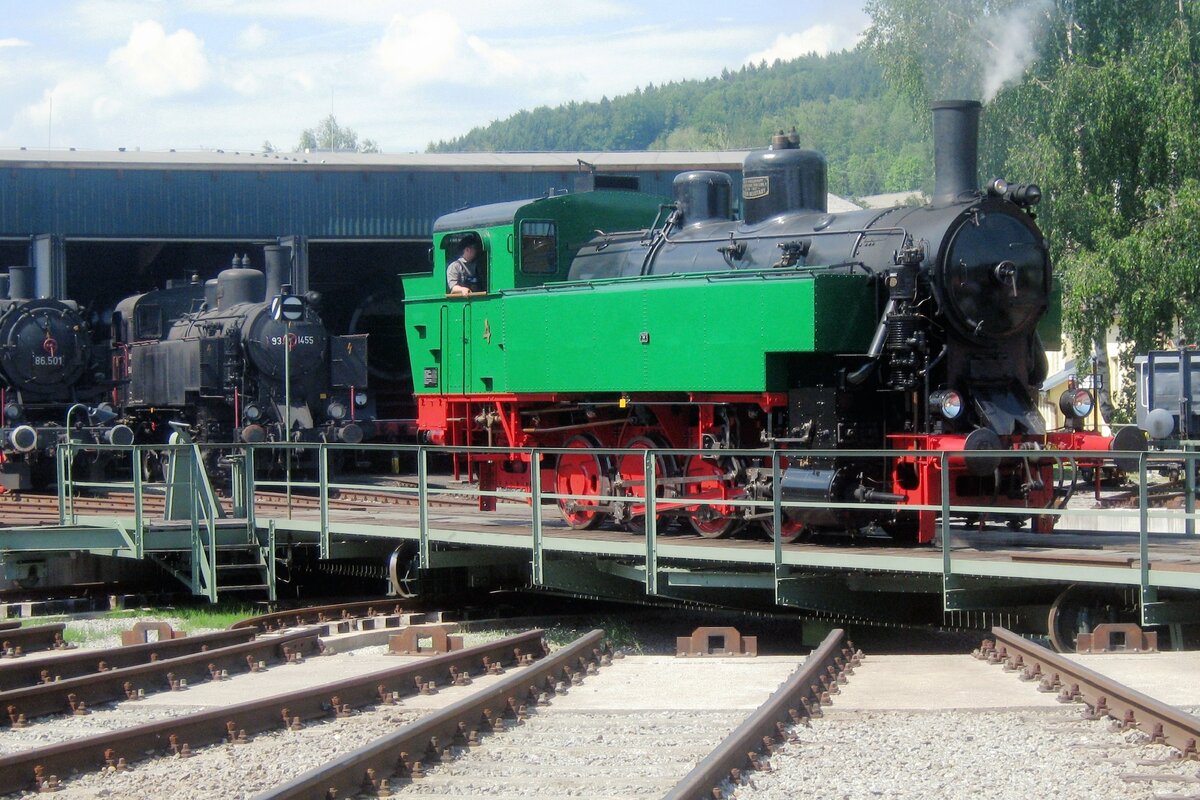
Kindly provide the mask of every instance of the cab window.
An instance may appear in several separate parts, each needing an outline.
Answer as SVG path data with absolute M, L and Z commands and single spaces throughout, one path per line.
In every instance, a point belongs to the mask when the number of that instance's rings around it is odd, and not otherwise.
M 155 303 L 137 303 L 134 307 L 134 326 L 133 339 L 137 341 L 162 338 L 164 329 L 161 310 L 159 305 Z
M 521 248 L 521 271 L 526 274 L 546 275 L 555 273 L 558 267 L 557 256 L 556 223 L 552 221 L 524 220 L 521 224 L 520 234 Z
M 488 255 L 479 235 L 473 232 L 462 234 L 446 236 L 441 243 L 441 247 L 444 252 L 444 257 L 447 268 L 462 255 L 464 248 L 469 245 L 475 247 L 476 255 L 474 262 L 474 270 L 478 283 L 477 291 L 486 292 L 488 281 Z M 444 272 L 442 277 L 446 277 Z

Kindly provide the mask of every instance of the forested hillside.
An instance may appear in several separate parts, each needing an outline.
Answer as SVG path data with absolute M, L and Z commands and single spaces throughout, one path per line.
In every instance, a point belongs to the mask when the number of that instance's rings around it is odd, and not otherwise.
M 765 146 L 774 131 L 796 129 L 803 146 L 824 152 L 829 162 L 829 190 L 847 197 L 920 188 L 933 175 L 925 120 L 914 116 L 910 106 L 888 88 L 876 63 L 867 52 L 847 52 L 822 57 L 813 55 L 785 63 L 744 67 L 707 80 L 651 85 L 617 98 L 523 111 L 450 141 L 431 145 L 430 152 L 527 151 L 706 150 L 745 149 Z

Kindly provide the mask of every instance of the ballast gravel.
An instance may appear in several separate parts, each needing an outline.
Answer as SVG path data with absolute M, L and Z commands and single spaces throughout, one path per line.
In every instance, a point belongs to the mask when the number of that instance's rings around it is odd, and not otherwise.
M 1083 719 L 1080 705 L 1066 705 L 1061 708 L 1012 711 L 862 711 L 828 715 L 794 731 L 797 741 L 786 744 L 771 757 L 773 771 L 753 773 L 749 785 L 736 788 L 737 800 L 793 800 L 798 797 L 817 797 L 834 800 L 995 798 L 1053 798 L 1057 800 L 1143 800 L 1176 796 L 1182 786 L 1184 797 L 1200 797 L 1200 770 L 1196 761 L 1177 761 L 1177 750 L 1149 743 L 1148 736 L 1137 731 L 1113 732 L 1108 721 Z M 1173 776 L 1154 781 L 1148 776 Z
M 255 736 L 251 742 L 241 745 L 220 745 L 200 749 L 190 758 L 164 757 L 138 762 L 129 771 L 93 773 L 76 777 L 53 796 L 61 800 L 93 800 L 100 797 L 118 800 L 214 800 L 220 798 L 249 798 L 266 790 L 286 783 L 306 771 L 420 718 L 423 712 L 390 707 L 366 711 L 348 718 L 309 723 L 300 731 L 283 731 Z M 45 796 L 28 791 L 22 796 L 30 798 Z
M 1162 800 L 1200 797 L 1200 764 L 1174 760 L 1175 750 L 1151 743 L 1140 731 L 1113 732 L 1110 721 L 1085 719 L 1082 705 L 979 709 L 891 710 L 884 708 L 847 708 L 847 697 L 827 709 L 825 715 L 793 730 L 794 739 L 771 755 L 772 771 L 752 773 L 747 785 L 725 787 L 741 800 L 783 800 L 810 796 L 838 800 L 938 800 L 1033 797 L 1060 800 Z M 659 797 L 744 717 L 782 679 L 772 673 L 738 681 L 762 696 L 752 702 L 710 705 L 695 702 L 701 691 L 679 676 L 719 663 L 642 657 L 618 662 L 518 725 L 452 762 L 431 767 L 426 778 L 401 787 L 401 794 L 551 800 L 560 798 Z M 130 771 L 75 775 L 55 797 L 64 800 L 202 800 L 251 798 L 420 718 L 428 709 L 412 704 L 363 710 L 349 718 L 310 722 L 301 730 L 256 735 L 249 744 L 202 747 L 190 758 L 158 758 L 137 762 Z M 88 717 L 41 720 L 27 728 L 0 733 L 0 755 L 129 725 L 190 714 L 195 705 L 126 703 L 96 709 Z M 131 620 L 92 620 L 88 646 L 112 646 Z M 446 704 L 462 697 L 473 687 L 446 687 L 439 696 Z M 628 670 L 640 662 L 649 666 L 648 676 Z M 884 666 L 868 658 L 859 673 Z M 355 659 L 353 653 L 341 653 L 331 659 Z M 1036 690 L 1005 676 L 1030 694 Z M 937 694 L 937 685 L 914 690 Z M 856 676 L 842 692 L 853 694 Z M 968 672 L 977 663 L 963 655 Z M 33 800 L 34 792 L 9 795 Z M 709 681 L 720 689 L 721 677 Z

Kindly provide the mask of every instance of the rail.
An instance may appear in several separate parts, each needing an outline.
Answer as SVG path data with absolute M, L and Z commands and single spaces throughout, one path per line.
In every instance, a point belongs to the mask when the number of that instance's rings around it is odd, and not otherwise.
M 1124 728 L 1135 727 L 1150 735 L 1153 740 L 1177 748 L 1185 757 L 1200 758 L 1200 718 L 1134 690 L 1063 656 L 1052 652 L 1003 628 L 992 628 L 993 641 L 985 641 L 979 657 L 994 663 L 1002 663 L 1009 671 L 1020 671 L 1022 679 L 1039 681 L 1039 691 L 1059 691 L 1059 699 L 1064 702 L 1081 701 L 1088 705 L 1097 719 L 1107 715 Z
M 65 623 L 52 623 L 38 626 L 11 628 L 0 631 L 0 656 L 15 657 L 29 652 L 68 649 L 73 646 L 64 641 Z
M 328 718 L 343 709 L 390 702 L 395 698 L 415 694 L 419 688 L 415 681 L 419 675 L 424 683 L 452 683 L 459 673 L 478 674 L 492 664 L 514 666 L 521 657 L 544 655 L 543 630 L 534 630 L 483 645 L 328 684 L 313 689 L 299 690 L 114 731 L 108 731 L 27 751 L 0 756 L 0 788 L 40 791 L 56 785 L 54 776 L 107 769 L 155 755 L 171 755 L 222 741 L 237 742 L 257 733 L 299 726 L 307 720 Z M 338 698 L 337 708 L 332 705 L 331 697 Z
M 633 508 L 647 594 L 659 594 L 660 548 L 669 518 L 708 507 L 774 531 L 785 530 L 791 517 L 804 510 L 839 511 L 923 512 L 936 521 L 936 543 L 941 550 L 944 606 L 951 611 L 962 588 L 956 568 L 957 539 L 969 531 L 954 520 L 968 520 L 979 526 L 1011 521 L 1014 528 L 1027 519 L 1061 519 L 1080 512 L 1059 506 L 1029 507 L 1012 498 L 1011 505 L 965 505 L 952 502 L 951 474 L 964 458 L 963 452 L 906 450 L 903 456 L 927 460 L 942 481 L 923 503 L 861 502 L 835 502 L 784 497 L 780 489 L 782 472 L 802 460 L 818 469 L 832 464 L 897 457 L 897 450 L 796 451 L 784 450 L 594 448 L 587 453 L 619 477 L 584 495 L 547 483 L 557 458 L 580 453 L 572 448 L 504 448 L 322 443 L 269 443 L 250 445 L 101 446 L 67 442 L 59 450 L 61 458 L 105 451 L 133 466 L 130 480 L 82 481 L 68 474 L 60 484 L 60 523 L 79 525 L 73 497 L 80 491 L 132 491 L 136 504 L 127 546 L 135 557 L 143 554 L 147 519 L 144 498 L 150 492 L 191 499 L 186 508 L 167 503 L 167 514 L 188 523 L 196 551 L 194 583 L 213 597 L 214 541 L 221 511 L 207 480 L 205 466 L 216 467 L 232 501 L 231 517 L 243 524 L 248 536 L 258 536 L 264 551 L 274 552 L 274 528 L 291 524 L 294 503 L 267 509 L 259 498 L 265 489 L 292 499 L 302 496 L 317 505 L 317 545 L 322 559 L 333 554 L 331 531 L 340 511 L 332 500 L 339 492 L 367 491 L 400 499 L 417 507 L 416 553 L 422 567 L 432 564 L 430 505 L 446 497 L 468 497 L 484 507 L 510 502 L 530 509 L 528 524 L 533 583 L 546 583 L 546 535 L 562 525 L 555 505 L 602 510 Z M 973 451 L 970 457 L 1052 461 L 1054 481 L 1063 489 L 1087 490 L 1078 474 L 1086 464 L 1098 477 L 1101 465 L 1120 463 L 1138 487 L 1137 507 L 1087 510 L 1097 526 L 1136 534 L 1138 581 L 1144 625 L 1163 621 L 1148 617 L 1145 610 L 1158 602 L 1158 586 L 1178 586 L 1162 575 L 1151 576 L 1151 547 L 1172 538 L 1196 536 L 1195 479 L 1198 451 L 1126 453 L 1040 450 Z M 451 464 L 469 454 L 472 458 L 511 459 L 542 466 L 530 471 L 527 490 L 440 481 L 430 463 L 440 459 Z M 1150 502 L 1151 476 L 1160 471 L 1186 475 L 1183 508 L 1158 508 Z M 360 459 L 403 464 L 415 480 L 382 484 L 351 472 L 343 465 Z M 762 478 L 757 495 L 721 490 L 726 470 L 755 470 Z M 774 536 L 772 564 L 777 601 L 791 568 L 784 562 L 785 536 Z M 147 480 L 148 466 L 163 461 L 187 461 L 188 467 Z M 1097 571 L 1099 583 L 1130 584 L 1127 568 L 1107 574 Z M 697 457 L 710 466 L 697 475 L 682 474 L 682 465 Z M 694 493 L 690 487 L 707 482 L 718 490 Z M 633 479 L 621 477 L 621 465 L 628 467 Z
M 51 661 L 22 659 L 11 659 L 0 662 L 0 692 L 115 669 L 143 664 L 158 659 L 164 659 L 244 642 L 253 638 L 254 630 L 242 629 L 215 632 L 155 641 L 109 649 L 101 654 L 92 648 L 79 649 L 69 654 L 59 655 Z
M 829 702 L 828 694 L 838 692 L 837 683 L 845 681 L 844 675 L 857 666 L 860 658 L 847 641 L 843 629 L 834 629 L 793 674 L 753 713 L 732 732 L 665 796 L 664 800 L 709 800 L 727 795 L 717 793 L 724 781 L 729 780 L 736 786 L 741 783 L 742 773 L 752 768 L 760 753 L 783 743 L 787 739 L 786 726 L 802 724 L 811 716 L 819 716 L 822 702 Z
M 273 666 L 299 656 L 313 655 L 319 652 L 320 643 L 316 632 L 303 630 L 284 634 L 278 637 L 263 638 L 204 651 L 178 655 L 139 664 L 113 668 L 0 692 L 0 708 L 6 709 L 11 725 L 19 726 L 29 719 L 55 713 L 84 713 L 83 709 L 160 692 L 175 691 L 191 682 L 215 679 L 224 674 L 258 670 L 258 664 L 269 663 Z
M 330 797 L 349 797 L 362 792 L 384 797 L 390 794 L 389 779 L 407 779 L 426 761 L 439 760 L 442 748 L 465 747 L 480 736 L 501 730 L 506 717 L 519 715 L 522 705 L 535 704 L 542 693 L 551 694 L 560 681 L 570 682 L 573 674 L 599 665 L 604 655 L 603 631 L 595 630 L 542 659 L 430 716 L 407 725 L 390 734 L 304 774 L 281 787 L 258 795 L 255 800 L 323 800 Z

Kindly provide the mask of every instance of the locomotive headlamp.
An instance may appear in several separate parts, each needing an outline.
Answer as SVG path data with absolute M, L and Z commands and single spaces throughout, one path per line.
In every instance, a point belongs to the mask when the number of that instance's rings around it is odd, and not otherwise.
M 4 416 L 7 421 L 16 421 L 21 419 L 23 415 L 23 411 L 20 405 L 13 403 L 8 403 L 4 409 Z
M 327 406 L 326 411 L 328 418 L 335 420 L 340 420 L 344 419 L 347 413 L 347 408 L 340 400 L 332 400 Z
M 33 450 L 37 446 L 38 436 L 36 430 L 28 425 L 21 425 L 12 430 L 9 435 L 9 439 L 10 443 L 15 450 L 22 453 L 27 453 Z
M 1039 186 L 1035 184 L 1011 184 L 1004 179 L 998 177 L 991 180 L 986 187 L 989 195 L 1004 198 L 1024 208 L 1028 208 L 1038 204 L 1041 199 L 1041 191 Z
M 946 420 L 953 420 L 961 416 L 964 406 L 962 397 L 958 392 L 951 390 L 937 390 L 930 395 L 930 402 L 942 415 Z
M 1025 185 L 1018 185 L 1010 188 L 1008 195 L 1012 201 L 1021 206 L 1027 208 L 1036 205 L 1040 202 L 1042 194 L 1039 186 L 1035 184 L 1029 184 Z
M 244 409 L 243 414 L 246 420 L 253 422 L 259 420 L 262 416 L 262 411 L 257 405 L 251 404 L 247 404 Z
M 369 399 L 365 393 L 357 393 L 355 396 L 355 404 L 360 407 L 365 407 Z
M 1094 405 L 1094 398 L 1087 389 L 1069 389 L 1060 396 L 1059 407 L 1066 417 L 1082 419 L 1086 417 L 1092 412 Z

